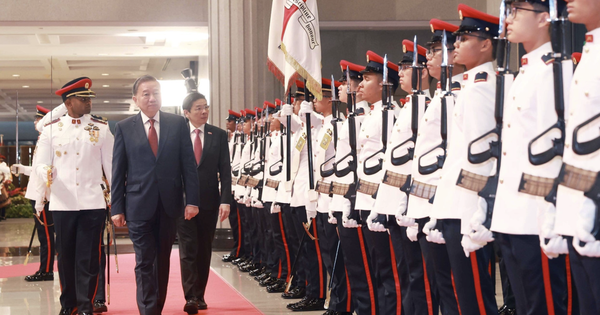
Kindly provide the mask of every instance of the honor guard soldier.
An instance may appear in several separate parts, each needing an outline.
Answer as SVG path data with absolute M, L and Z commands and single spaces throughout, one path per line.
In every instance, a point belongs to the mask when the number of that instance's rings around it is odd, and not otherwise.
M 487 178 L 491 171 L 493 163 L 472 164 L 468 159 L 468 147 L 471 142 L 490 130 L 494 128 L 495 70 L 492 63 L 495 58 L 495 50 L 499 19 L 461 4 L 458 8 L 462 22 L 458 31 L 454 54 L 454 62 L 465 66 L 466 70 L 464 74 L 461 92 L 456 99 L 454 108 L 447 156 L 435 194 L 433 207 L 430 216 L 435 219 L 426 224 L 423 229 L 428 236 L 428 240 L 438 243 L 445 242 L 452 270 L 460 311 L 465 314 L 491 314 L 497 312 L 492 279 L 488 271 L 492 253 L 491 246 L 469 253 L 461 243 L 468 239 L 470 230 L 467 222 L 460 222 L 463 218 L 468 221 L 477 209 L 479 200 L 477 192 L 469 189 L 479 176 Z M 484 143 L 478 147 L 474 148 L 475 152 L 481 152 L 489 147 L 489 143 Z
M 495 241 L 500 249 L 515 297 L 517 314 L 567 314 L 567 304 L 564 298 L 567 294 L 565 257 L 550 249 L 545 253 L 539 249 L 541 237 L 542 250 L 548 247 L 543 240 L 552 238 L 551 229 L 539 224 L 539 214 L 554 216 L 555 206 L 544 200 L 545 195 L 549 194 L 554 180 L 558 176 L 562 162 L 559 157 L 542 164 L 531 164 L 528 151 L 530 142 L 557 122 L 557 114 L 554 108 L 553 70 L 551 57 L 549 1 L 533 0 L 513 1 L 510 5 L 510 13 L 506 20 L 508 32 L 506 36 L 511 43 L 523 45 L 526 54 L 522 56 L 520 70 L 514 82 L 505 82 L 509 88 L 504 104 L 502 133 L 501 162 L 491 225 Z M 536 142 L 532 148 L 532 152 L 543 152 L 553 138 L 546 136 L 544 143 Z M 572 64 L 568 61 L 569 66 L 565 68 L 566 82 L 571 82 Z M 559 0 L 558 13 L 562 12 L 566 4 L 563 0 Z
M 37 164 L 37 144 L 34 152 L 31 166 L 26 166 L 19 164 L 15 164 L 11 165 L 11 171 L 16 175 L 24 174 L 29 177 L 25 197 L 30 200 L 34 213 L 38 209 L 42 209 L 40 213 L 35 215 L 34 221 L 40 245 L 39 249 L 40 255 L 40 266 L 36 273 L 25 277 L 25 280 L 29 282 L 40 281 L 50 281 L 54 280 L 54 276 L 53 272 L 55 255 L 55 233 L 52 213 L 48 211 L 48 203 L 44 200 L 37 200 L 45 190 L 46 186 L 33 171 Z M 42 106 L 36 105 L 36 117 L 34 122 L 34 126 L 50 111 Z M 36 202 L 41 203 L 41 206 L 36 207 Z
M 242 248 L 240 240 L 241 238 L 241 224 L 235 199 L 232 199 L 230 207 L 230 214 L 228 218 L 232 232 L 234 245 L 230 253 L 223 256 L 222 260 L 225 262 L 230 262 L 240 257 L 242 253 Z M 241 143 L 240 136 L 241 135 L 238 131 L 238 122 L 241 116 L 239 113 L 229 109 L 227 120 L 227 129 L 230 135 L 229 142 L 230 159 L 232 166 L 232 179 L 237 177 L 233 170 L 234 160 L 236 156 L 239 156 L 239 151 L 241 151 L 240 144 Z M 236 185 L 235 181 L 232 181 L 232 191 L 233 193 Z
M 563 172 L 559 182 L 556 206 L 557 210 L 553 232 L 564 237 L 567 241 L 570 264 L 578 294 L 581 314 L 600 314 L 600 244 L 598 232 L 599 221 L 598 208 L 599 204 L 598 195 L 599 183 L 598 179 L 600 155 L 598 144 L 598 115 L 600 111 L 600 91 L 597 87 L 600 80 L 600 8 L 598 1 L 580 0 L 567 0 L 568 21 L 585 25 L 587 31 L 581 57 L 571 82 L 569 93 L 564 93 L 570 107 L 565 111 L 566 129 L 563 162 Z
M 433 288 L 444 314 L 460 314 L 453 286 L 450 264 L 445 244 L 429 243 L 422 231 L 424 225 L 428 222 L 443 163 L 438 162 L 445 159 L 447 140 L 447 126 L 451 126 L 454 98 L 460 91 L 460 83 L 462 79 L 462 65 L 453 64 L 453 54 L 455 37 L 452 33 L 458 30 L 458 26 L 432 18 L 430 25 L 433 33 L 426 54 L 428 75 L 438 80 L 434 96 L 419 121 L 417 138 L 414 150 L 413 162 L 411 166 L 412 183 L 405 216 L 397 218 L 399 224 L 408 226 L 410 237 L 417 240 L 426 262 L 425 268 L 428 274 L 433 273 L 435 277 L 428 276 L 428 279 L 436 279 Z M 446 81 L 442 82 L 442 71 L 446 71 L 444 77 Z M 403 71 L 403 76 L 410 80 L 410 76 Z M 447 69 L 454 69 L 452 78 L 447 77 L 453 73 Z M 415 271 L 412 267 L 411 274 Z M 422 311 L 417 313 L 426 313 Z
M 88 77 L 81 77 L 67 83 L 55 93 L 61 96 L 67 108 L 68 114 L 54 120 L 44 128 L 38 143 L 38 164 L 35 171 L 51 191 L 48 197 L 55 224 L 59 274 L 62 291 L 60 299 L 62 308 L 60 314 L 92 314 L 93 308 L 92 303 L 99 266 L 98 248 L 100 243 L 101 231 L 106 215 L 106 206 L 101 185 L 104 171 L 110 183 L 112 171 L 112 155 L 114 139 L 106 121 L 89 114 L 91 110 L 91 100 L 96 94 L 90 90 L 92 82 Z
M 374 267 L 371 261 L 370 254 L 367 249 L 363 229 L 357 225 L 357 216 L 354 212 L 355 198 L 355 179 L 357 175 L 357 157 L 361 150 L 357 143 L 358 134 L 365 115 L 369 113 L 371 109 L 367 101 L 363 99 L 361 94 L 356 94 L 359 85 L 363 79 L 362 71 L 366 68 L 343 60 L 339 63 L 342 71 L 342 84 L 339 91 L 340 102 L 345 102 L 348 106 L 348 119 L 340 126 L 335 162 L 335 172 L 336 178 L 332 185 L 333 198 L 330 204 L 330 223 L 337 223 L 340 239 L 340 246 L 343 251 L 348 280 L 350 285 L 349 296 L 353 303 L 354 311 L 358 314 L 376 314 L 377 304 L 375 293 Z

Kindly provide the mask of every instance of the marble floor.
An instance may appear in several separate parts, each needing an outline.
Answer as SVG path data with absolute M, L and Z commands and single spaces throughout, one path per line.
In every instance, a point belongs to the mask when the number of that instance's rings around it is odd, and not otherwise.
M 34 315 L 41 314 L 58 314 L 60 307 L 59 299 L 60 289 L 58 278 L 53 282 L 28 283 L 24 281 L 22 276 L 16 277 L 0 278 L 0 315 L 30 314 Z M 286 309 L 285 305 L 296 300 L 283 300 L 279 294 L 270 294 L 246 273 L 242 273 L 233 264 L 221 262 L 221 257 L 226 252 L 214 252 L 212 257 L 211 266 L 214 271 L 219 274 L 262 312 L 269 315 L 299 314 Z M 11 219 L 0 222 L 0 266 L 18 265 L 24 262 L 26 250 L 30 240 L 33 223 L 32 219 Z M 130 242 L 126 239 L 118 239 L 119 250 L 127 251 Z M 35 254 L 29 261 L 32 265 L 40 261 Z M 497 272 L 497 292 L 501 292 L 499 275 Z M 320 312 L 304 312 L 300 314 L 314 315 L 324 313 Z M 502 305 L 502 299 L 500 294 L 497 295 L 498 304 Z M 32 246 L 39 246 L 36 237 Z

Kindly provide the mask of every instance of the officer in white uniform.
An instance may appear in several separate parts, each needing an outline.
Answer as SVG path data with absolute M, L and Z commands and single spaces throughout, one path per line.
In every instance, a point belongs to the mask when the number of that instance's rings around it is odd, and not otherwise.
M 91 107 L 91 99 L 96 94 L 89 89 L 92 83 L 88 77 L 82 77 L 69 82 L 55 93 L 61 95 L 68 111 L 67 115 L 56 119 L 44 128 L 38 143 L 38 164 L 35 171 L 50 188 L 50 195 L 46 197 L 50 203 L 49 210 L 53 212 L 55 225 L 58 256 L 58 265 L 62 291 L 60 298 L 62 309 L 60 314 L 69 314 L 76 308 L 80 314 L 93 314 L 92 300 L 99 266 L 96 262 L 99 258 L 97 249 L 100 243 L 101 231 L 106 215 L 106 205 L 103 194 L 103 172 L 110 183 L 112 172 L 112 155 L 114 139 L 106 121 L 90 115 Z
M 230 253 L 223 256 L 222 260 L 225 262 L 230 262 L 243 255 L 241 240 L 241 222 L 238 214 L 237 203 L 233 198 L 230 207 L 230 214 L 228 218 L 231 227 L 234 243 L 233 247 Z M 229 147 L 230 157 L 230 161 L 232 165 L 232 179 L 237 179 L 236 175 L 239 169 L 234 170 L 234 160 L 239 157 L 241 149 L 240 145 L 241 143 L 240 137 L 241 135 L 237 129 L 237 122 L 240 120 L 241 114 L 232 110 L 229 110 L 229 114 L 226 119 L 229 127 L 229 124 L 233 124 L 234 131 L 230 130 Z M 232 192 L 234 192 L 236 184 L 234 180 L 232 180 Z

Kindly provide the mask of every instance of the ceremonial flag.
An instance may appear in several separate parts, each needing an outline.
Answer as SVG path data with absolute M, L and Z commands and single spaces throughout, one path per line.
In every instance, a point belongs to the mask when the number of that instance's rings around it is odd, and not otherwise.
M 284 0 L 273 0 L 271 13 L 269 33 L 268 44 L 268 59 L 267 64 L 269 69 L 282 84 L 287 85 L 284 81 L 286 68 L 285 54 L 280 50 L 281 42 L 281 37 L 283 26 Z
M 281 40 L 280 49 L 285 57 L 285 61 L 301 76 L 306 80 L 306 86 L 318 100 L 322 99 L 321 82 L 321 54 L 320 35 L 318 13 L 316 0 L 274 0 L 273 9 L 275 16 L 279 14 L 275 6 L 277 2 L 283 4 L 282 11 Z M 285 81 L 288 84 L 287 89 L 294 74 L 284 71 Z M 273 22 L 273 13 L 271 20 Z

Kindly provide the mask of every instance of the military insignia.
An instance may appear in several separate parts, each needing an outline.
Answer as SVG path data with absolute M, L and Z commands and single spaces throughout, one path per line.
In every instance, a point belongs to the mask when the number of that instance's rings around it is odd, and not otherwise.
M 403 53 L 406 53 L 407 52 L 407 48 L 406 45 L 403 45 Z
M 306 138 L 307 136 L 305 132 L 303 132 L 303 133 L 299 139 L 298 140 L 296 146 L 296 150 L 300 152 L 301 152 L 303 148 L 306 143 Z
M 442 82 L 438 81 L 437 86 L 434 88 L 438 89 L 438 90 L 442 88 Z
M 430 28 L 432 33 L 436 32 L 435 31 L 433 24 L 430 24 Z
M 593 35 L 591 34 L 587 34 L 589 35 L 586 35 L 585 39 L 586 43 L 593 43 Z
M 545 65 L 548 65 L 554 62 L 554 58 L 552 57 L 550 53 L 549 54 L 543 55 L 541 58 Z
M 327 150 L 332 140 L 332 133 L 331 129 L 328 129 L 326 133 L 324 135 L 320 144 L 321 148 L 325 150 Z
M 452 85 L 451 90 L 453 91 L 457 91 L 461 90 L 461 86 L 460 82 L 453 82 Z
M 90 86 L 88 82 L 85 83 L 85 88 L 88 89 L 89 89 L 89 85 Z
M 459 10 L 459 16 L 460 20 L 463 20 L 463 17 L 462 10 Z
M 526 58 L 522 58 L 521 61 L 521 65 L 524 66 L 528 64 L 528 59 Z
M 60 151 L 56 151 L 56 155 L 57 157 L 61 157 L 61 152 Z
M 488 76 L 487 72 L 483 72 L 483 71 L 476 74 L 474 82 L 486 82 L 488 77 Z
M 59 127 L 63 127 L 63 124 L 64 123 L 60 122 L 56 125 Z
M 468 73 L 464 73 L 463 76 L 463 81 L 467 81 L 468 79 Z
M 91 116 L 91 120 L 97 123 L 98 123 L 102 124 L 107 125 L 107 118 L 101 116 L 93 115 L 89 115 Z M 89 125 L 94 125 L 90 123 Z

